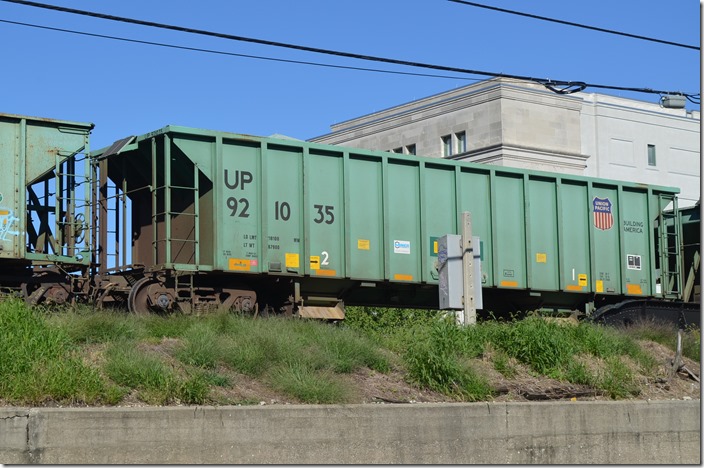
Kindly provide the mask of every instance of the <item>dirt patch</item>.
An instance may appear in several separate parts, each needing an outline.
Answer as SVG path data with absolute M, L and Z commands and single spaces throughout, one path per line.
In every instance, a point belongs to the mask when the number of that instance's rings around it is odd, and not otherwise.
M 650 399 L 654 400 L 669 399 L 700 399 L 701 393 L 700 383 L 694 377 L 700 378 L 700 363 L 685 357 L 681 357 L 685 368 L 677 372 L 673 372 L 672 365 L 674 358 L 674 353 L 665 346 L 651 341 L 641 341 L 640 345 L 660 363 L 654 376 L 638 375 L 641 392 L 639 399 Z

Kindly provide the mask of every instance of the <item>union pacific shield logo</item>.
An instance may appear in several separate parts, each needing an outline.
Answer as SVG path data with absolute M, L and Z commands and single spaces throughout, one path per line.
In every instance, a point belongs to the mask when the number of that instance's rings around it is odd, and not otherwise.
M 612 211 L 612 204 L 608 198 L 601 199 L 596 196 L 593 200 L 593 218 L 595 227 L 602 230 L 608 230 L 613 226 L 614 222 Z

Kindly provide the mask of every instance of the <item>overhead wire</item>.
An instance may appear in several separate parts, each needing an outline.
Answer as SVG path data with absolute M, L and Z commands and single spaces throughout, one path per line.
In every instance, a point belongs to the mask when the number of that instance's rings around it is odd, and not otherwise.
M 479 78 L 471 78 L 463 76 L 456 76 L 409 72 L 394 70 L 389 70 L 373 68 L 329 64 L 318 62 L 304 61 L 246 54 L 211 49 L 192 47 L 138 39 L 87 32 L 36 24 L 16 21 L 0 19 L 0 23 L 4 23 L 46 30 L 119 41 L 139 44 L 156 46 L 174 49 L 208 53 L 219 55 L 286 63 L 356 71 L 360 71 L 410 76 L 449 79 L 478 82 L 483 80 Z M 522 82 L 519 80 L 513 80 L 509 78 L 505 82 Z
M 36 24 L 16 21 L 0 19 L 1 23 L 11 24 L 47 30 L 120 41 L 176 49 L 245 58 L 322 67 L 382 73 L 424 77 L 451 79 L 467 81 L 481 81 L 481 79 L 458 76 L 418 73 L 401 71 L 339 65 L 316 62 L 286 59 L 239 53 L 210 49 L 178 45 L 159 42 L 128 38 L 117 36 L 101 34 Z
M 693 97 L 697 95 L 679 91 L 657 90 L 649 88 L 626 87 L 586 83 L 581 81 L 568 81 L 492 72 L 403 60 L 333 50 L 255 38 L 217 32 L 136 19 L 53 5 L 27 0 L 0 0 L 0 1 L 96 18 L 125 23 L 219 38 L 321 54 L 405 66 L 466 74 L 495 77 L 499 77 L 536 82 L 559 94 L 569 94 L 581 91 L 588 87 L 665 95 L 680 95 Z
M 639 35 L 598 27 L 548 17 L 512 10 L 478 3 L 465 0 L 447 0 L 450 2 L 506 13 L 566 25 L 586 29 L 622 36 L 664 44 L 696 50 L 700 50 L 699 46 L 685 44 Z

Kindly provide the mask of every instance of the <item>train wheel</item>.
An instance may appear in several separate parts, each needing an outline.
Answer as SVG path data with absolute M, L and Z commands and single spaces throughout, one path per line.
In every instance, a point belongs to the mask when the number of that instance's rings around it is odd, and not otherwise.
M 140 315 L 150 314 L 148 298 L 148 286 L 156 282 L 150 278 L 143 278 L 135 283 L 132 287 L 128 296 L 127 303 L 129 312 Z
M 24 299 L 27 305 L 34 306 L 39 304 L 54 305 L 62 305 L 68 303 L 71 297 L 71 285 L 66 283 L 65 277 L 54 273 L 41 273 L 35 277 L 37 282 L 27 283 L 23 283 L 21 287 Z
M 134 284 L 131 289 L 127 300 L 128 310 L 132 313 L 142 315 L 152 313 L 166 313 L 172 308 L 173 302 L 173 298 L 168 289 L 164 288 L 157 280 L 147 277 L 141 279 Z

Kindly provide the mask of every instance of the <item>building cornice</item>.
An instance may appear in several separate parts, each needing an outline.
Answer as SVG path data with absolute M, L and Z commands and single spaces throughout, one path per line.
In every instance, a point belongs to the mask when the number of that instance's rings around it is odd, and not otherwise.
M 561 161 L 565 161 L 566 165 L 575 165 L 584 168 L 589 155 L 579 153 L 552 151 L 547 151 L 543 148 L 539 148 L 519 145 L 501 144 L 494 145 L 463 153 L 452 159 L 469 159 L 473 161 L 486 158 L 505 157 L 509 156 L 512 159 L 530 161 L 542 161 L 542 158 L 550 158 L 550 162 L 554 162 L 556 157 Z
M 350 134 L 353 139 L 361 137 L 355 134 L 366 129 L 374 128 L 374 133 L 390 130 L 407 124 L 405 118 L 411 116 L 414 123 L 434 118 L 480 104 L 500 100 L 502 96 L 498 85 L 490 87 L 483 89 L 479 92 L 473 92 L 425 105 L 409 107 L 400 106 L 394 109 L 403 109 L 396 113 L 380 117 L 348 127 L 338 129 L 330 133 L 310 139 L 310 141 L 316 141 L 333 137 L 343 137 Z M 423 113 L 420 118 L 418 113 Z M 365 117 L 376 115 L 372 114 Z
M 310 141 L 331 140 L 337 142 L 355 139 L 401 127 L 408 123 L 408 118 L 415 123 L 453 113 L 471 107 L 502 99 L 526 102 L 577 111 L 581 110 L 582 98 L 560 95 L 526 84 L 514 84 L 499 80 L 489 80 L 481 83 L 481 88 L 477 84 L 439 94 L 339 123 L 332 126 L 333 132 L 309 139 Z M 550 97 L 550 103 L 545 102 L 545 97 Z M 374 131 L 364 132 L 371 129 Z

